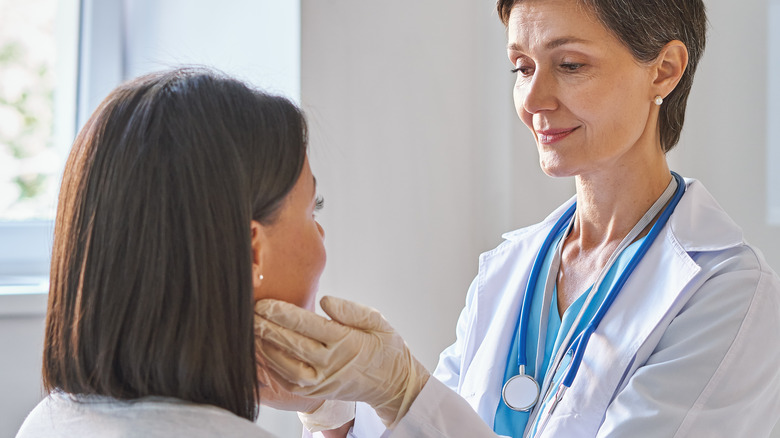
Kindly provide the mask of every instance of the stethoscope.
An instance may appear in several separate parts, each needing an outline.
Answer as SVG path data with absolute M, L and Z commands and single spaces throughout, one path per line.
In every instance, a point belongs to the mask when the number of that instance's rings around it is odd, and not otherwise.
M 548 372 L 541 388 L 546 390 L 544 400 L 548 397 L 552 380 L 566 355 L 572 356 L 564 377 L 536 433 L 540 434 L 566 391 L 572 384 L 581 364 L 589 340 L 633 271 L 642 259 L 664 226 L 685 192 L 685 184 L 683 178 L 675 172 L 671 172 L 673 177 L 666 189 L 617 247 L 600 273 L 555 358 L 551 372 Z M 502 390 L 503 401 L 511 410 L 528 412 L 534 409 L 530 418 L 535 418 L 535 408 L 542 392 L 536 378 L 525 373 L 526 363 L 526 339 L 533 297 L 545 259 L 553 243 L 564 228 L 571 229 L 576 208 L 576 201 L 557 221 L 543 243 L 535 259 L 526 288 L 517 329 L 518 373 L 507 381 Z M 586 310 L 607 273 L 621 252 L 634 241 L 656 216 L 658 217 L 645 238 L 615 283 L 609 290 L 591 321 L 566 349 Z M 535 370 L 537 374 L 542 364 L 548 313 L 560 264 L 562 242 L 566 239 L 561 239 L 548 272 L 543 300 Z M 526 430 L 530 430 L 531 420 Z

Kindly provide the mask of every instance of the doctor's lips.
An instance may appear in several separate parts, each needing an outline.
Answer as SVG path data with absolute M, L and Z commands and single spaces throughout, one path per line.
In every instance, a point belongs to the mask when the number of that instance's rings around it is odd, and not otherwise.
M 537 137 L 539 142 L 545 144 L 551 144 L 559 141 L 565 138 L 579 128 L 575 127 L 576 128 L 561 129 L 536 130 Z

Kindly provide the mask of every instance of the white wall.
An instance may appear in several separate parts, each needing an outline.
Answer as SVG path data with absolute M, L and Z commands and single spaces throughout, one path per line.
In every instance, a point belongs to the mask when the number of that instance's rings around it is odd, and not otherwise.
M 0 437 L 13 437 L 26 416 L 38 402 L 42 396 L 41 373 L 41 365 L 44 325 L 44 315 L 46 307 L 46 295 L 42 293 L 26 293 L 35 290 L 42 290 L 46 285 L 9 286 L 10 281 L 5 281 L 0 284 Z M 20 279 L 13 283 L 24 283 L 31 279 Z M 5 294 L 14 291 L 15 295 Z
M 770 225 L 768 221 L 767 191 L 769 182 L 767 171 L 769 121 L 767 117 L 769 79 L 780 80 L 780 73 L 768 70 L 768 0 L 746 0 L 738 2 L 714 0 L 707 2 L 710 27 L 708 46 L 695 79 L 681 143 L 671 155 L 672 166 L 684 175 L 695 177 L 703 182 L 723 207 L 742 228 L 748 241 L 758 245 L 776 271 L 780 269 L 780 224 Z M 773 125 L 780 124 L 780 120 L 770 120 Z
M 2 383 L 2 396 L 0 400 L 0 435 L 6 437 L 13 437 L 26 416 L 38 402 L 42 396 L 41 371 L 42 342 L 44 329 L 44 317 L 29 316 L 17 317 L 0 317 L 0 351 L 4 352 L 0 357 L 0 370 L 3 370 Z

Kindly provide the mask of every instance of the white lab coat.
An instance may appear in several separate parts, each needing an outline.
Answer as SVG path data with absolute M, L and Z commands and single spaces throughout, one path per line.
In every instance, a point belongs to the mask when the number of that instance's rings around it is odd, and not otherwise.
M 699 182 L 687 179 L 687 191 L 665 227 L 625 285 L 588 344 L 579 373 L 544 430 L 542 437 L 767 437 L 780 416 L 780 279 L 767 265 L 759 251 L 745 243 L 741 231 Z M 500 397 L 506 361 L 533 259 L 552 226 L 573 199 L 536 225 L 505 234 L 505 243 L 480 256 L 479 271 L 468 292 L 466 305 L 457 324 L 457 341 L 442 353 L 434 376 L 424 388 L 404 418 L 389 435 L 393 437 L 495 437 L 491 429 Z M 366 406 L 360 406 L 352 436 L 364 438 L 381 436 L 384 430 Z

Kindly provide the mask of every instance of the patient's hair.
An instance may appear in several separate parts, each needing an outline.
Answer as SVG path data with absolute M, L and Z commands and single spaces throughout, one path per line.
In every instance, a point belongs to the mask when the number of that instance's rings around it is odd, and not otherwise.
M 104 100 L 77 137 L 65 167 L 56 218 L 42 374 L 46 390 L 80 394 L 98 394 L 127 400 L 151 395 L 171 397 L 218 406 L 250 420 L 256 419 L 258 398 L 253 331 L 251 219 L 269 225 L 302 170 L 306 152 L 306 125 L 301 111 L 285 98 L 265 94 L 221 74 L 200 68 L 185 68 L 142 76 L 118 87 Z

